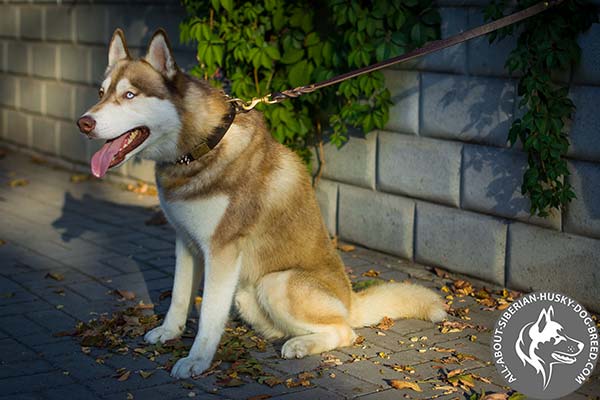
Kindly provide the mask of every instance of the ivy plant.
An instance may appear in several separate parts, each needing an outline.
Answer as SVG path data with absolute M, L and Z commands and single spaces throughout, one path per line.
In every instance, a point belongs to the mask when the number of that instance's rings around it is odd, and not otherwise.
M 552 209 L 560 210 L 576 196 L 567 178 L 569 174 L 565 158 L 569 147 L 567 124 L 576 108 L 568 96 L 568 72 L 579 63 L 581 50 L 577 42 L 579 34 L 589 29 L 592 23 L 598 22 L 597 9 L 582 0 L 569 0 L 532 18 L 490 34 L 490 43 L 504 38 L 514 33 L 518 34 L 516 47 L 509 55 L 505 65 L 509 72 L 519 74 L 518 86 L 519 104 L 522 116 L 514 121 L 508 135 L 510 146 L 520 141 L 528 158 L 528 165 L 524 174 L 521 190 L 530 200 L 532 214 L 546 217 Z M 507 7 L 507 0 L 491 1 L 484 11 L 485 20 L 492 20 L 533 5 L 540 0 L 516 0 L 516 8 Z
M 190 72 L 194 75 L 208 79 L 216 85 L 227 86 L 232 96 L 247 99 L 323 80 L 406 52 L 438 37 L 440 17 L 431 0 L 404 0 L 391 2 L 386 0 L 327 0 L 323 2 L 291 0 L 267 0 L 260 2 L 228 0 L 183 0 L 188 16 L 180 26 L 181 42 L 197 44 L 197 65 Z M 275 139 L 295 150 L 308 162 L 311 154 L 310 146 L 322 144 L 324 139 L 340 147 L 348 138 L 349 128 L 366 133 L 377 128 L 383 128 L 389 117 L 390 93 L 385 87 L 384 74 L 375 72 L 275 105 L 259 105 Z

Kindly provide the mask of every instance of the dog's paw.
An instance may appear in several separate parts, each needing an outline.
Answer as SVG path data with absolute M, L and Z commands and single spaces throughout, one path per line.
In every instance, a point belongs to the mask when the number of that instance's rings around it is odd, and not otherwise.
M 144 339 L 147 343 L 154 344 L 158 342 L 164 343 L 169 340 L 177 338 L 183 333 L 179 330 L 172 329 L 163 325 L 161 325 L 149 331 L 145 334 Z
M 302 358 L 309 354 L 308 344 L 305 339 L 300 337 L 296 337 L 288 340 L 284 344 L 281 351 L 282 358 L 289 359 L 298 358 Z
M 210 360 L 195 358 L 189 356 L 180 359 L 176 362 L 171 371 L 171 376 L 180 379 L 188 378 L 199 375 L 210 367 L 211 363 Z
M 432 322 L 437 323 L 435 322 L 440 322 L 447 318 L 447 314 L 444 308 L 443 304 L 436 304 L 429 309 L 428 317 Z

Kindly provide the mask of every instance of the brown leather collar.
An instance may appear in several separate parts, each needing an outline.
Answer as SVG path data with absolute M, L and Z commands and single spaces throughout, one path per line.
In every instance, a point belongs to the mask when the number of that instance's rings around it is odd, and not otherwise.
M 187 165 L 203 156 L 216 147 L 225 135 L 233 123 L 237 112 L 235 105 L 231 102 L 228 102 L 229 108 L 229 112 L 224 116 L 220 125 L 216 127 L 210 136 L 202 143 L 197 146 L 188 153 L 181 156 L 170 164 L 183 164 Z

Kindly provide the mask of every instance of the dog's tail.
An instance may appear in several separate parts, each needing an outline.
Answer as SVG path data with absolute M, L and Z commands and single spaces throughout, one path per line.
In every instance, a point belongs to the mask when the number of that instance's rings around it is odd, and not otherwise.
M 356 328 L 376 324 L 386 316 L 393 319 L 406 318 L 413 318 L 438 322 L 445 318 L 446 314 L 442 300 L 435 292 L 422 286 L 408 283 L 383 283 L 352 294 L 352 302 L 349 321 L 351 326 Z

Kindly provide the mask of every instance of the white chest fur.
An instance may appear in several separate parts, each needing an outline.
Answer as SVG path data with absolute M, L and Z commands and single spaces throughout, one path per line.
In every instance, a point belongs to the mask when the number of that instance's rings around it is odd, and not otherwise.
M 191 200 L 185 200 L 169 202 L 165 200 L 161 197 L 161 204 L 170 222 L 175 225 L 177 232 L 182 234 L 197 242 L 195 243 L 205 249 L 207 248 L 229 204 L 229 198 L 224 195 L 211 196 L 213 197 Z

